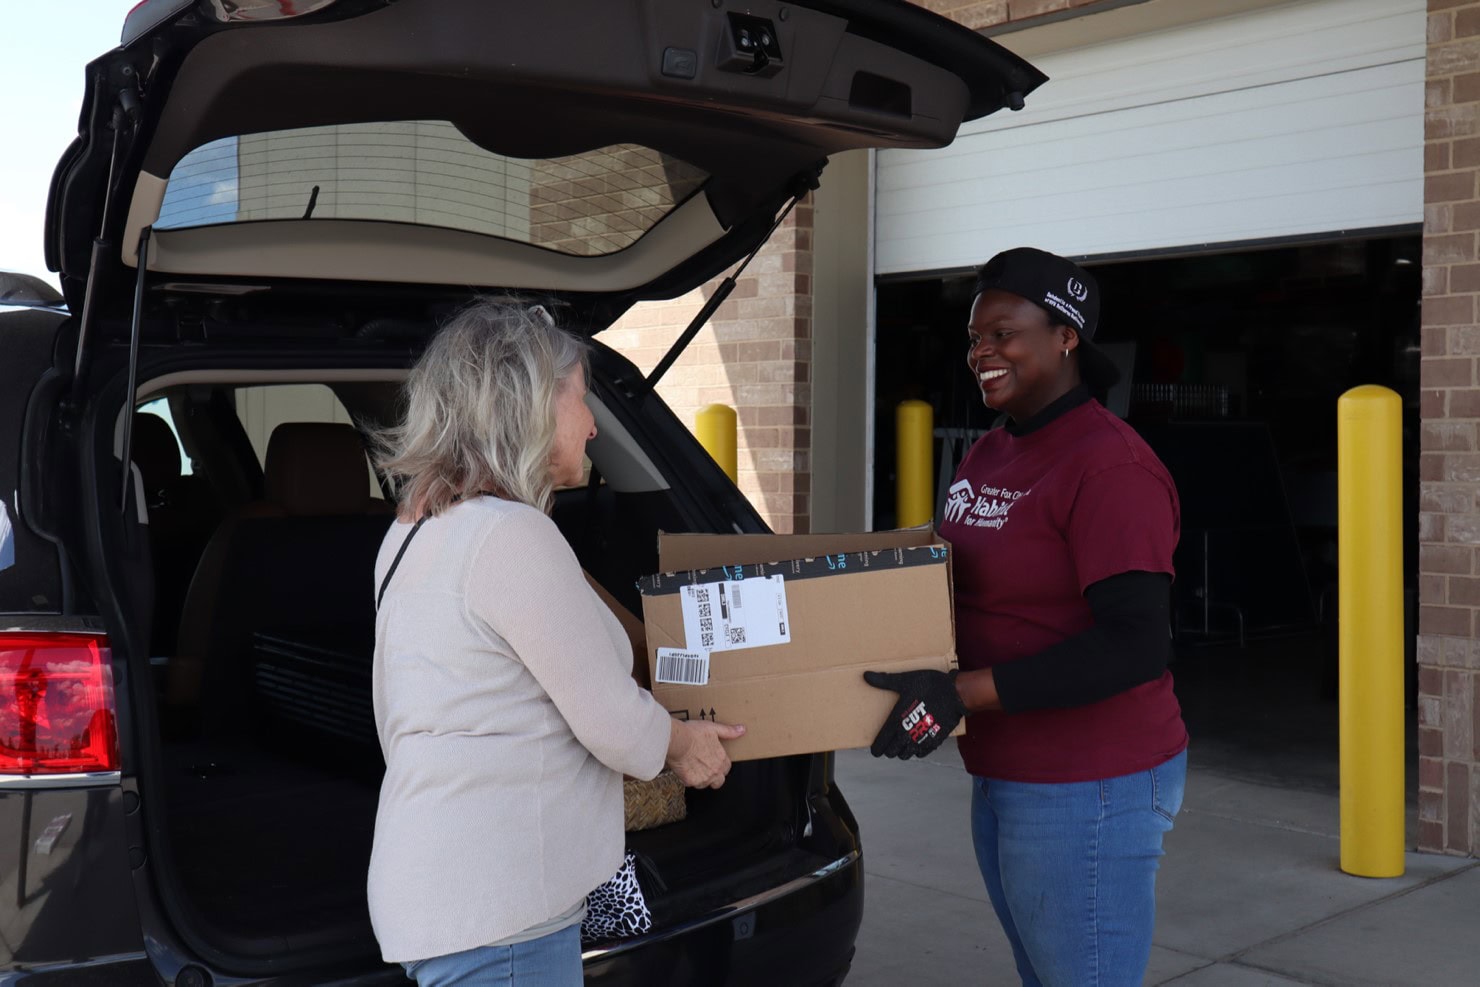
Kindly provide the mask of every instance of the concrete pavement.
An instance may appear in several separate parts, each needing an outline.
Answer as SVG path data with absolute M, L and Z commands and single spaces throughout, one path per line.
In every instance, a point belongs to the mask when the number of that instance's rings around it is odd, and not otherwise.
M 1235 770 L 1223 756 L 1201 756 L 1193 743 L 1184 807 L 1170 836 L 1158 884 L 1159 917 L 1147 983 L 1199 987 L 1253 987 L 1257 985 L 1480 985 L 1480 860 L 1410 853 L 1403 878 L 1376 880 L 1347 876 L 1339 870 L 1339 805 L 1335 789 Z M 857 816 L 863 837 L 867 878 L 865 915 L 849 987 L 896 987 L 899 983 L 1016 984 L 1010 950 L 993 916 L 974 859 L 969 836 L 969 784 L 954 748 L 923 762 L 876 761 L 864 751 L 842 752 L 837 757 L 837 780 Z

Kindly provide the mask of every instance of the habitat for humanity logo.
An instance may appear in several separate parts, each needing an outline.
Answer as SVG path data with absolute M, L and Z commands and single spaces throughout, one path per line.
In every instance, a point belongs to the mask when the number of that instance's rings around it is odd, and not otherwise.
M 962 524 L 969 527 L 1000 529 L 1005 525 L 1009 511 L 1017 502 L 1032 491 L 1011 491 L 984 485 L 979 490 L 973 487 L 971 481 L 962 479 L 950 488 L 944 508 L 944 520 Z

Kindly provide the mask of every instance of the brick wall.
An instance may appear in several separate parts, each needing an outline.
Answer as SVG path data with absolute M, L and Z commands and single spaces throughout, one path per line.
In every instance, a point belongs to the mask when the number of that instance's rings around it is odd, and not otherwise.
M 1115 6 L 1115 0 L 913 0 L 918 4 L 975 30 L 983 30 L 1007 24 L 1051 19 L 1061 16 L 1093 12 L 1082 8 Z
M 1480 287 L 1480 184 L 1480 1 L 1429 0 L 1426 104 L 1424 269 L 1422 310 L 1419 679 L 1419 848 L 1461 854 L 1480 854 L 1480 649 L 1480 445 L 1476 445 L 1480 405 L 1476 360 L 1480 353 L 1476 303 Z
M 800 203 L 737 282 L 734 292 L 659 384 L 659 393 L 683 422 L 693 429 L 697 412 L 707 404 L 726 404 L 738 410 L 738 485 L 777 532 L 808 531 L 810 477 L 810 355 L 812 206 Z M 703 172 L 646 148 L 624 145 L 534 164 L 530 190 L 530 239 L 535 243 L 579 254 L 604 253 L 631 245 L 703 182 Z M 627 356 L 645 373 L 653 368 L 719 284 L 716 280 L 680 298 L 640 305 L 602 334 L 602 341 Z
M 812 207 L 806 200 L 796 208 L 738 280 L 733 293 L 659 384 L 658 392 L 683 422 L 693 427 L 698 409 L 717 402 L 735 407 L 738 417 L 738 485 L 776 531 L 801 533 L 809 530 L 811 471 L 811 335 Z M 717 285 L 715 281 L 673 301 L 638 306 L 599 337 L 647 372 L 655 365 Z
M 588 255 L 615 252 L 636 241 L 702 184 L 705 175 L 699 169 L 638 145 L 621 145 L 552 160 L 535 161 L 531 166 L 529 231 L 531 242 L 569 253 Z

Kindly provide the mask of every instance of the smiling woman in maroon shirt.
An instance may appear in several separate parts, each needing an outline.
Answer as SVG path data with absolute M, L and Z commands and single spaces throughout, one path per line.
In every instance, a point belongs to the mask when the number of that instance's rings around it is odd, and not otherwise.
M 1032 248 L 1001 252 L 980 270 L 967 331 L 967 361 L 989 408 L 1005 413 L 1010 423 L 985 435 L 969 451 L 949 492 L 939 531 L 953 545 L 960 673 L 865 674 L 871 684 L 900 692 L 900 701 L 875 740 L 874 754 L 908 758 L 929 754 L 965 715 L 968 730 L 959 747 L 973 783 L 972 827 L 977 857 L 995 911 L 1012 945 L 1019 973 L 1025 985 L 1141 984 L 1151 948 L 1155 879 L 1162 843 L 1182 800 L 1187 738 L 1169 671 L 1169 590 L 1179 526 L 1178 496 L 1168 472 L 1140 437 L 1089 395 L 1116 382 L 1119 372 L 1091 340 L 1098 322 L 1099 288 L 1088 272 L 1064 259 Z

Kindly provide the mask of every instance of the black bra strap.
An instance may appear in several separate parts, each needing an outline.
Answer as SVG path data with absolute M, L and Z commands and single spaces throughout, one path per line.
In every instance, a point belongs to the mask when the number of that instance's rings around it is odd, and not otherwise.
M 382 582 L 376 600 L 376 610 L 378 611 L 391 579 L 413 537 L 428 518 L 428 514 L 417 520 L 404 540 Z
M 376 610 L 378 611 L 391 578 L 400 562 L 410 542 L 420 528 L 431 515 L 422 515 L 415 523 L 403 542 L 383 580 L 376 598 Z M 453 503 L 460 503 L 473 497 L 492 496 L 497 497 L 497 493 L 481 490 L 458 498 Z

